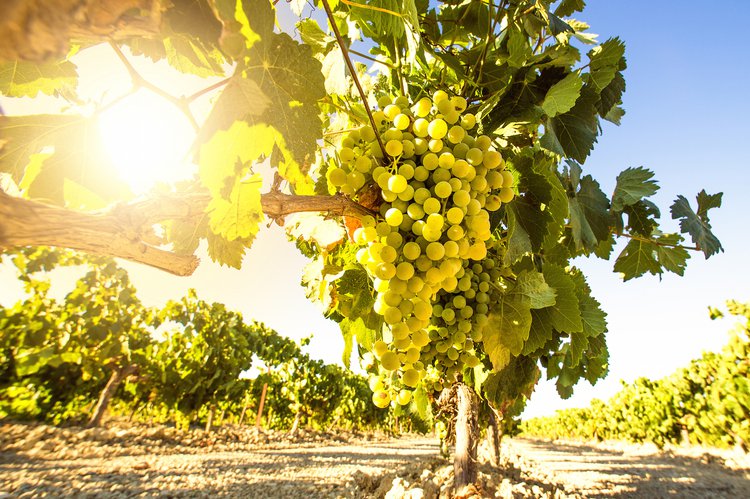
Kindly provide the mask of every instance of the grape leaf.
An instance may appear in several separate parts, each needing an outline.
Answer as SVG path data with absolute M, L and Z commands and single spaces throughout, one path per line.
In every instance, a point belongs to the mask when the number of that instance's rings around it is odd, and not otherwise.
M 220 197 L 213 197 L 206 208 L 209 218 L 209 226 L 214 233 L 220 235 L 230 241 L 241 239 L 249 243 L 259 230 L 259 225 L 264 219 L 261 202 L 261 191 L 262 179 L 258 173 L 233 184 L 233 188 L 228 198 Z
M 538 350 L 544 347 L 549 340 L 553 338 L 554 333 L 549 314 L 540 310 L 531 310 L 532 320 L 528 338 L 524 345 L 522 355 L 531 355 Z
M 297 43 L 285 33 L 272 35 L 253 46 L 248 55 L 248 62 L 243 71 L 245 77 L 254 81 L 271 103 L 261 116 L 249 116 L 248 122 L 252 124 L 266 124 L 274 127 L 279 133 L 276 144 L 285 156 L 285 165 L 279 172 L 292 183 L 304 183 L 306 179 L 305 172 L 313 160 L 322 126 L 317 103 L 325 94 L 324 78 L 321 72 L 321 64 L 313 57 L 310 47 Z
M 535 271 L 524 270 L 517 276 L 515 291 L 527 297 L 530 309 L 538 309 L 553 306 L 555 303 L 556 292 L 546 282 L 542 273 Z
M 585 6 L 585 0 L 562 0 L 556 8 L 554 12 L 556 16 L 564 17 L 569 16 L 576 12 L 582 11 Z
M 188 74 L 193 74 L 200 77 L 220 76 L 224 75 L 224 69 L 222 65 L 224 61 L 222 54 L 216 49 L 207 49 L 190 37 L 190 36 L 175 34 L 164 39 L 164 43 L 166 58 L 170 65 L 179 71 Z
M 508 43 L 507 47 L 508 47 L 509 54 L 507 62 L 511 67 L 521 67 L 532 55 L 532 51 L 527 36 L 518 25 L 513 25 L 509 27 Z
M 690 256 L 688 251 L 684 248 L 676 246 L 683 242 L 683 238 L 677 234 L 663 234 L 657 238 L 656 255 L 661 266 L 666 270 L 682 276 L 687 266 L 687 261 Z
M 544 264 L 542 270 L 545 280 L 556 292 L 556 301 L 553 306 L 538 310 L 540 315 L 545 315 L 554 329 L 560 332 L 571 333 L 583 331 L 583 326 L 578 297 L 577 299 L 575 284 L 571 276 L 560 266 L 549 264 Z
M 655 180 L 652 180 L 654 176 L 653 172 L 642 167 L 629 168 L 620 173 L 617 177 L 617 181 L 615 189 L 612 196 L 611 208 L 615 211 L 622 211 L 624 207 L 632 205 L 644 198 L 655 194 L 659 188 Z
M 610 229 L 609 200 L 601 190 L 598 183 L 588 174 L 579 181 L 580 188 L 569 201 L 570 217 L 573 238 L 577 249 L 582 249 L 588 252 L 593 251 L 600 242 L 608 238 Z
M 618 70 L 624 69 L 624 54 L 625 48 L 624 44 L 619 38 L 615 37 L 608 40 L 591 50 L 588 54 L 590 61 L 589 65 L 590 71 L 588 79 L 588 83 L 594 87 L 599 92 L 606 88 L 613 80 Z
M 76 66 L 69 61 L 38 63 L 23 61 L 0 62 L 0 93 L 8 97 L 36 97 L 40 92 L 47 95 L 53 95 L 60 90 L 75 90 L 78 77 Z
M 507 365 L 513 356 L 519 355 L 523 349 L 523 344 L 528 338 L 531 321 L 531 314 L 527 298 L 511 289 L 500 300 L 493 308 L 489 315 L 489 321 L 482 327 L 484 349 L 493 365 L 494 371 L 498 371 Z
M 482 384 L 482 394 L 495 408 L 503 409 L 521 396 L 530 397 L 536 384 L 540 377 L 540 372 L 534 359 L 524 356 L 519 356 L 513 358 L 507 366 L 498 372 L 490 373 Z
M 596 104 L 599 95 L 584 86 L 574 107 L 567 112 L 548 119 L 545 125 L 545 132 L 540 141 L 541 145 L 552 152 L 571 158 L 583 163 L 591 151 L 596 140 L 598 129 Z
M 656 258 L 655 249 L 655 245 L 649 241 L 631 239 L 616 260 L 613 271 L 622 273 L 624 281 L 644 275 L 647 272 L 656 275 L 662 273 L 662 268 Z
M 95 118 L 72 115 L 31 115 L 26 116 L 0 116 L 0 134 L 4 141 L 0 149 L 0 172 L 8 172 L 16 183 L 21 183 L 32 155 L 53 150 L 53 154 L 45 159 L 31 182 L 30 177 L 26 183 L 28 197 L 41 198 L 61 205 L 65 204 L 64 180 L 69 179 L 108 201 L 129 198 L 129 190 L 122 182 L 103 145 Z
M 597 104 L 597 109 L 600 116 L 606 119 L 607 115 L 615 109 L 617 105 L 621 104 L 622 94 L 624 93 L 626 86 L 625 80 L 621 71 L 617 71 L 611 82 L 601 91 L 600 100 Z
M 196 144 L 202 144 L 212 137 L 215 132 L 228 129 L 235 121 L 244 120 L 251 116 L 261 116 L 271 104 L 269 100 L 263 93 L 255 81 L 244 78 L 236 73 L 227 84 L 213 106 L 196 139 Z
M 544 111 L 550 118 L 569 111 L 574 105 L 580 94 L 583 82 L 579 76 L 575 73 L 570 73 L 564 78 L 552 86 L 547 93 L 542 104 Z
M 230 241 L 226 238 L 209 231 L 205 234 L 208 245 L 208 253 L 210 258 L 221 265 L 225 265 L 240 270 L 246 249 L 248 245 L 243 239 L 237 239 Z
M 694 212 L 686 198 L 680 194 L 673 204 L 670 209 L 673 219 L 679 219 L 680 227 L 681 232 L 690 234 L 692 240 L 707 258 L 716 253 L 724 251 L 718 238 L 712 233 L 710 222 L 708 216 L 708 210 L 712 208 L 717 208 L 721 206 L 722 193 L 709 195 L 703 190 L 697 195 L 698 205 L 698 213 Z

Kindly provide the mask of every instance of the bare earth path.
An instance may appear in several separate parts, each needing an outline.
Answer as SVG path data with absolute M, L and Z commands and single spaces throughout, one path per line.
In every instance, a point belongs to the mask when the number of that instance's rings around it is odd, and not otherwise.
M 209 434 L 197 430 L 186 434 L 162 427 L 115 427 L 108 429 L 62 429 L 42 425 L 0 424 L 0 498 L 75 497 L 167 497 L 306 498 L 349 498 L 382 497 L 388 492 L 388 499 L 429 499 L 449 497 L 452 464 L 438 457 L 437 439 L 408 437 L 396 439 L 379 436 L 310 433 L 291 442 L 285 433 L 258 433 L 244 428 L 226 429 Z M 660 453 L 654 446 L 614 443 L 590 445 L 578 443 L 505 438 L 501 448 L 501 469 L 482 463 L 478 492 L 484 497 L 579 498 L 583 497 L 670 498 L 750 498 L 750 457 L 737 452 L 682 448 Z
M 671 497 L 704 499 L 709 498 L 750 498 L 750 473 L 746 467 L 749 459 L 745 456 L 739 456 L 744 466 L 730 457 L 727 463 L 718 455 L 704 453 L 696 449 L 676 449 L 666 452 L 659 452 L 653 447 L 645 445 L 615 444 L 593 446 L 580 443 L 567 443 L 520 439 L 503 441 L 503 453 L 512 456 L 520 456 L 517 466 L 525 471 L 535 468 L 536 479 L 543 479 L 544 474 L 563 486 L 566 491 L 574 492 L 584 497 L 663 498 Z M 725 451 L 724 456 L 738 455 Z
M 413 439 L 405 438 L 387 442 L 281 449 L 183 454 L 121 456 L 62 460 L 50 459 L 6 459 L 0 452 L 0 497 L 57 497 L 75 495 L 79 497 L 204 497 L 283 498 L 351 497 L 352 490 L 351 477 L 356 471 L 376 475 L 396 470 L 416 461 L 433 459 L 439 453 L 435 439 Z

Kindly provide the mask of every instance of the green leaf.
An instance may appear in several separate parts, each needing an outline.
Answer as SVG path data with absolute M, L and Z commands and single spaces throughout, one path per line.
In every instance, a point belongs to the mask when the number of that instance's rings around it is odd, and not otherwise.
M 590 61 L 589 66 L 590 70 L 588 82 L 591 85 L 599 92 L 603 91 L 613 80 L 617 71 L 624 68 L 624 54 L 625 48 L 624 44 L 619 38 L 615 37 L 608 40 L 591 50 L 588 54 Z
M 15 182 L 19 183 L 26 173 L 26 167 L 34 154 L 53 151 L 52 155 L 44 159 L 41 167 L 28 184 L 27 197 L 42 198 L 61 205 L 65 204 L 64 191 L 65 179 L 69 179 L 107 200 L 115 201 L 129 197 L 129 191 L 122 182 L 103 145 L 95 118 L 71 115 L 30 115 L 26 116 L 0 116 L 0 134 L 4 142 L 0 149 L 0 171 L 9 173 Z
M 358 345 L 369 351 L 373 348 L 374 342 L 378 339 L 376 331 L 369 329 L 362 318 L 350 319 L 352 318 L 345 318 L 338 324 L 345 338 L 348 334 L 354 339 L 356 339 Z
M 511 289 L 500 300 L 493 308 L 489 315 L 489 320 L 482 329 L 484 349 L 493 365 L 494 371 L 498 371 L 510 363 L 511 357 L 519 355 L 523 349 L 523 344 L 528 338 L 531 321 L 531 314 L 527 298 Z
M 515 292 L 523 295 L 528 298 L 529 309 L 539 309 L 549 307 L 555 305 L 556 293 L 546 282 L 543 274 L 534 270 L 530 271 L 524 270 L 517 276 L 516 283 Z
M 577 249 L 589 252 L 594 251 L 599 242 L 608 239 L 610 232 L 609 202 L 606 196 L 601 190 L 598 183 L 589 174 L 580 180 L 580 188 L 569 201 L 570 217 L 573 238 Z
M 65 90 L 74 90 L 77 85 L 78 76 L 76 66 L 69 61 L 38 63 L 23 61 L 10 61 L 0 63 L 0 93 L 8 97 L 36 97 L 40 92 L 47 95 L 53 95 L 57 92 Z
M 243 73 L 245 77 L 254 81 L 271 103 L 261 116 L 248 116 L 248 122 L 252 124 L 266 124 L 274 127 L 279 133 L 276 144 L 283 154 L 286 162 L 278 168 L 282 176 L 294 184 L 304 184 L 306 180 L 305 172 L 313 162 L 322 125 L 317 104 L 326 94 L 320 62 L 315 59 L 309 46 L 298 44 L 287 35 L 282 33 L 273 35 L 259 43 L 255 44 L 248 54 L 248 61 Z
M 316 54 L 326 54 L 331 44 L 335 42 L 335 38 L 325 33 L 321 28 L 319 23 L 313 19 L 303 19 L 297 23 L 297 29 L 303 42 L 311 47 Z
M 585 0 L 562 0 L 553 13 L 558 16 L 563 17 L 569 16 L 576 12 L 579 12 L 583 10 L 585 6 Z
M 508 48 L 509 56 L 507 60 L 508 65 L 512 67 L 522 67 L 527 60 L 532 56 L 532 51 L 527 36 L 518 25 L 511 25 L 509 28 L 508 43 Z
M 579 76 L 575 73 L 571 73 L 550 88 L 546 95 L 542 105 L 543 110 L 550 118 L 569 111 L 574 106 L 576 101 L 580 95 L 583 82 Z
M 633 205 L 645 197 L 649 197 L 657 192 L 659 187 L 653 179 L 654 175 L 651 171 L 642 167 L 630 168 L 625 170 L 618 175 L 615 189 L 612 196 L 612 211 L 622 211 L 625 206 Z
M 683 238 L 677 234 L 664 234 L 657 238 L 656 255 L 661 266 L 668 271 L 672 272 L 681 276 L 683 275 L 687 265 L 687 261 L 690 256 L 688 251 L 684 248 L 676 246 L 683 242 Z
M 596 105 L 598 98 L 597 94 L 588 89 L 584 86 L 575 106 L 568 112 L 556 116 L 548 120 L 545 125 L 545 132 L 540 141 L 541 145 L 552 152 L 571 158 L 583 163 L 590 153 L 596 140 L 598 129 L 598 125 Z
M 600 116 L 606 119 L 610 112 L 616 109 L 622 102 L 622 94 L 624 93 L 626 86 L 625 80 L 621 71 L 617 71 L 612 81 L 601 91 L 600 100 L 597 104 L 597 109 Z
M 530 398 L 534 388 L 540 377 L 540 372 L 534 359 L 524 356 L 519 356 L 513 358 L 507 366 L 498 372 L 490 373 L 486 380 L 482 383 L 482 395 L 496 408 L 502 410 L 521 396 Z
M 708 210 L 712 208 L 717 208 L 721 206 L 722 193 L 710 195 L 703 190 L 697 195 L 698 205 L 698 213 L 694 212 L 686 198 L 680 194 L 670 208 L 671 214 L 673 219 L 679 219 L 681 232 L 690 234 L 693 242 L 704 254 L 706 259 L 714 254 L 724 251 L 718 238 L 712 233 L 710 222 L 708 216 Z
M 649 241 L 631 239 L 616 260 L 613 271 L 622 273 L 624 281 L 644 275 L 647 272 L 656 275 L 662 273 L 662 268 L 656 258 L 656 245 Z
M 653 230 L 659 225 L 656 219 L 660 217 L 660 211 L 654 203 L 648 200 L 641 200 L 633 204 L 625 207 L 623 213 L 627 214 L 628 218 L 628 226 L 633 233 L 648 237 L 652 236 Z
M 576 287 L 573 278 L 560 266 L 549 264 L 544 264 L 542 270 L 545 280 L 548 285 L 556 291 L 556 302 L 553 306 L 539 310 L 539 314 L 552 325 L 555 330 L 566 333 L 573 333 L 583 331 L 583 326 L 579 304 L 576 292 Z
M 260 174 L 256 174 L 237 182 L 236 182 L 228 198 L 214 197 L 209 203 L 206 210 L 209 216 L 209 226 L 213 232 L 225 238 L 230 242 L 239 239 L 245 240 L 246 245 L 258 233 L 260 223 L 264 219 L 261 202 L 261 192 L 262 180 Z
M 244 78 L 240 75 L 235 74 L 227 84 L 213 106 L 210 113 L 196 138 L 196 143 L 201 144 L 207 142 L 217 131 L 229 129 L 235 121 L 245 120 L 251 116 L 261 116 L 271 104 L 270 100 L 265 96 L 255 81 Z
M 222 65 L 224 61 L 223 57 L 219 51 L 215 49 L 206 49 L 189 36 L 175 34 L 164 39 L 164 45 L 167 60 L 171 66 L 181 72 L 188 74 L 192 74 L 204 78 L 214 76 L 220 76 L 224 74 L 224 69 Z
M 540 310 L 531 310 L 532 320 L 528 339 L 525 343 L 522 353 L 524 355 L 531 355 L 546 345 L 548 341 L 552 339 L 554 335 L 554 330 L 551 323 L 551 315 L 547 312 Z

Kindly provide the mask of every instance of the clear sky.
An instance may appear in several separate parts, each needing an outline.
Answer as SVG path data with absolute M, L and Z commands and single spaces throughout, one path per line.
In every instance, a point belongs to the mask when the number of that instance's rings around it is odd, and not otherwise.
M 746 63 L 744 31 L 750 12 L 750 2 L 734 0 L 715 6 L 698 1 L 590 0 L 580 20 L 588 22 L 603 42 L 608 36 L 619 36 L 626 42 L 628 63 L 624 104 L 627 113 L 620 128 L 605 123 L 604 132 L 583 168 L 600 182 L 605 192 L 611 192 L 618 172 L 630 166 L 643 166 L 653 170 L 662 187 L 655 199 L 661 208 L 665 227 L 676 230 L 668 209 L 677 194 L 683 194 L 692 202 L 697 191 L 724 192 L 724 206 L 713 213 L 712 224 L 726 251 L 706 261 L 698 253 L 691 259 L 685 276 L 646 277 L 624 283 L 612 270 L 613 262 L 586 259 L 576 262 L 588 276 L 594 294 L 609 316 L 610 376 L 592 388 L 584 380 L 576 388 L 576 394 L 566 402 L 557 397 L 553 383 L 541 382 L 529 405 L 525 415 L 548 414 L 558 408 L 584 405 L 593 397 L 606 399 L 619 389 L 621 379 L 631 381 L 639 376 L 662 377 L 706 351 L 719 349 L 726 342 L 730 321 L 709 321 L 707 306 L 723 304 L 726 299 L 749 300 L 749 271 L 745 254 L 750 245 L 746 213 L 750 213 L 750 162 L 747 151 L 750 105 L 746 94 L 750 71 Z M 294 339 L 315 333 L 309 349 L 311 356 L 338 363 L 344 346 L 337 325 L 323 317 L 318 307 L 306 299 L 299 282 L 306 261 L 276 226 L 262 230 L 240 271 L 218 267 L 203 254 L 202 264 L 191 278 L 180 278 L 124 261 L 144 303 L 161 306 L 168 298 L 177 298 L 193 286 L 203 299 L 222 302 Z M 119 70 L 116 62 L 111 68 L 99 63 L 85 71 L 81 81 L 95 89 L 113 88 Z M 10 305 L 20 291 L 11 271 L 0 266 L 0 304 Z M 208 84 L 192 78 L 180 92 L 190 93 Z M 70 283 L 73 272 L 64 271 L 58 279 L 60 292 Z M 14 104 L 3 101 L 5 112 L 14 113 Z

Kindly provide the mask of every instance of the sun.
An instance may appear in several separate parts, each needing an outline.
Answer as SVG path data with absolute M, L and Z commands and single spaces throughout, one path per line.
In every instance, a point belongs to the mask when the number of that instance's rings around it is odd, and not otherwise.
M 128 184 L 135 194 L 144 194 L 159 182 L 171 183 L 192 177 L 196 167 L 190 162 L 188 153 L 196 134 L 186 116 L 169 101 L 145 89 L 141 89 L 102 112 L 99 118 L 99 129 L 104 146 L 119 173 L 122 180 Z

